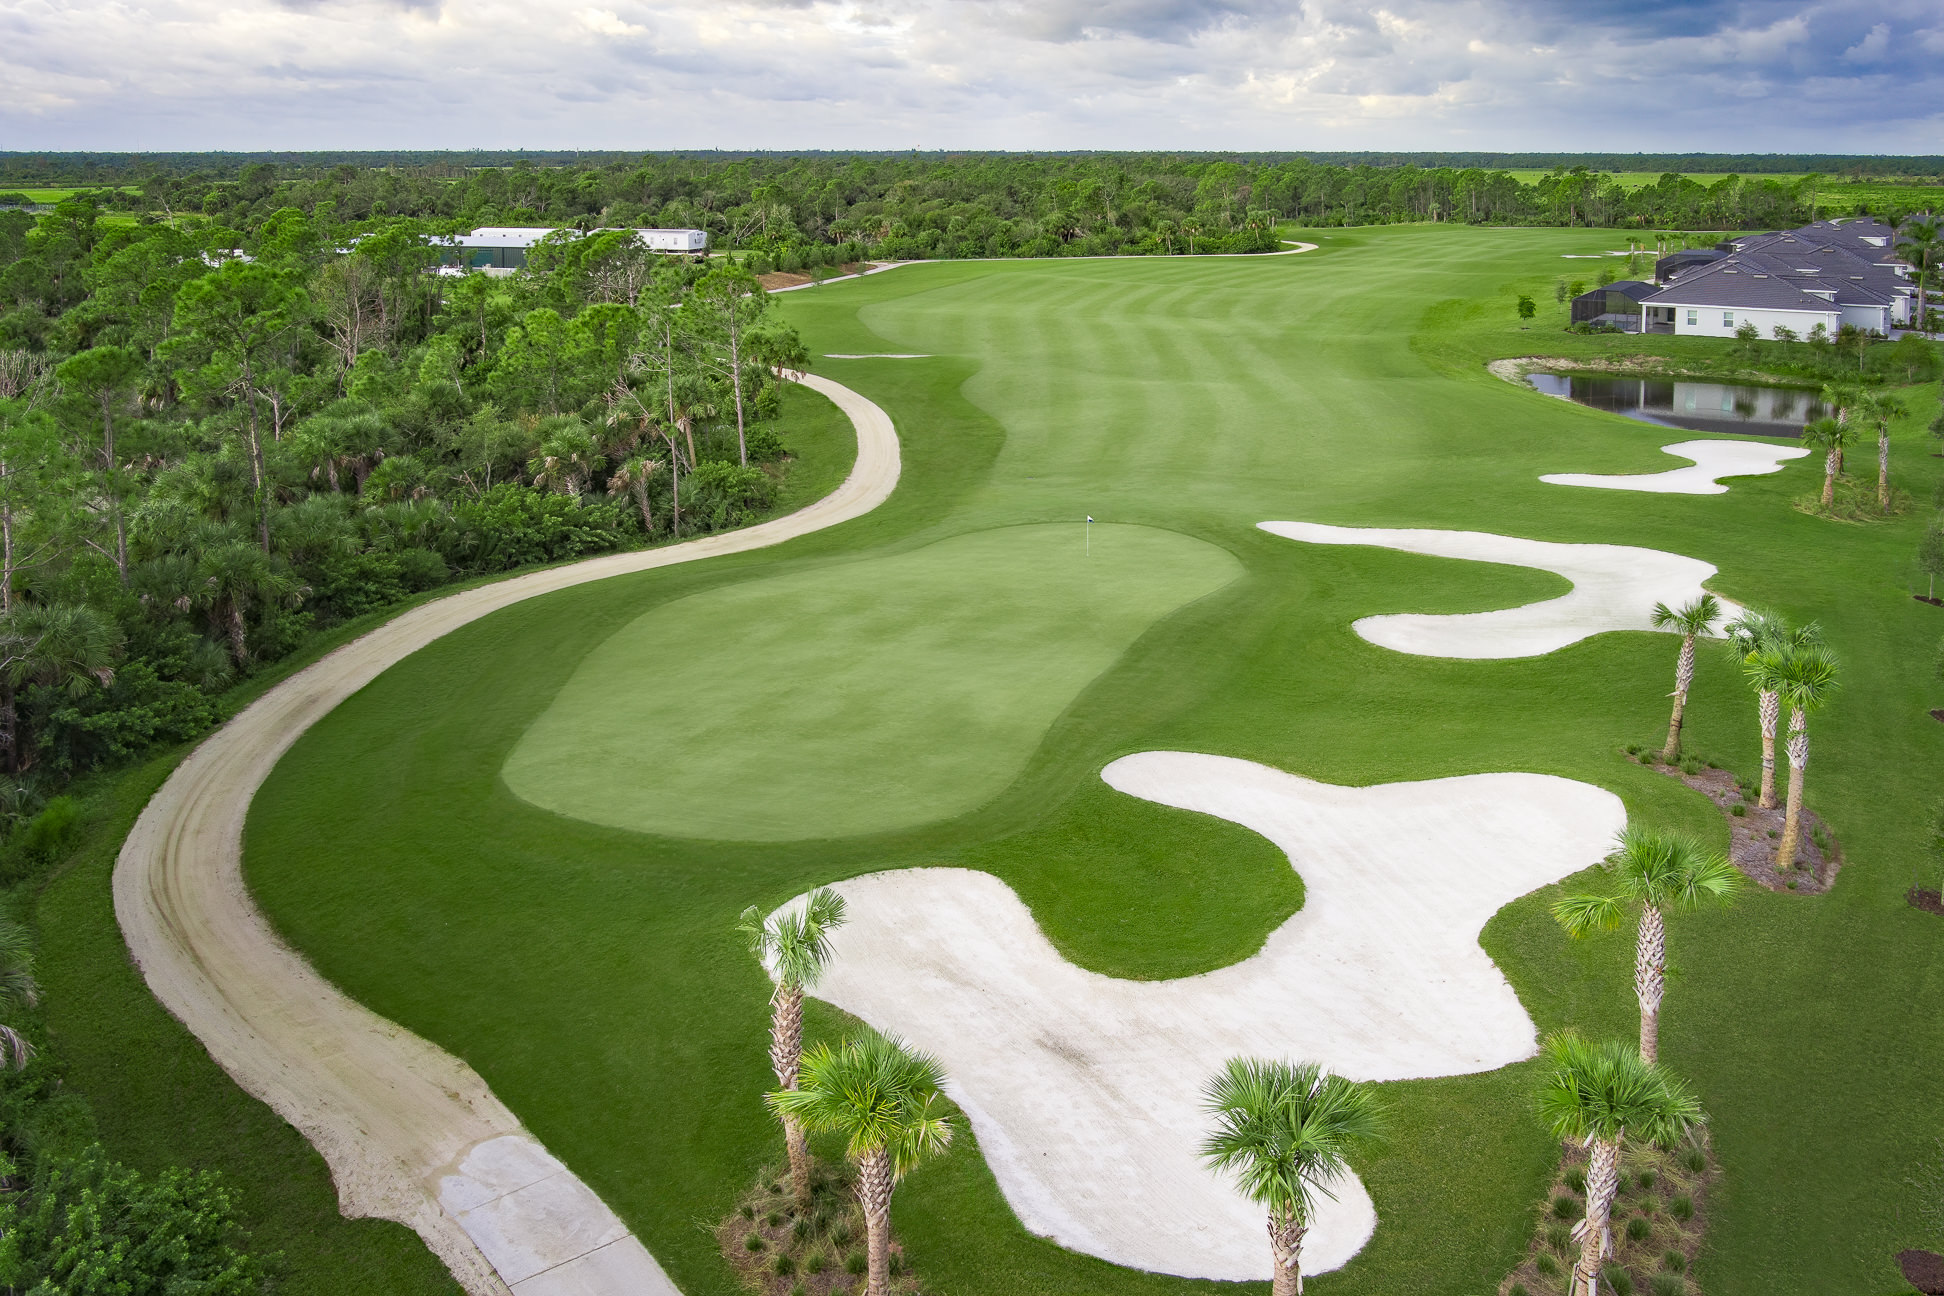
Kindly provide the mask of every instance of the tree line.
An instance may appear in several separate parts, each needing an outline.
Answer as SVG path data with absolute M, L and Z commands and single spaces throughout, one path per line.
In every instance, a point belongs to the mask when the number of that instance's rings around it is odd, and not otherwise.
M 705 229 L 717 247 L 750 251 L 777 262 L 848 244 L 884 259 L 1272 251 L 1277 223 L 1337 226 L 1416 222 L 1700 229 L 1776 228 L 1804 224 L 1817 214 L 1817 177 L 1729 176 L 1707 183 L 1670 171 L 1654 184 L 1632 189 L 1587 166 L 1560 167 L 1530 182 L 1491 167 L 1345 164 L 1299 158 L 1261 160 L 1156 154 L 649 155 L 546 166 L 522 159 L 501 167 L 246 164 L 127 172 L 122 187 L 96 193 L 99 204 L 144 220 L 174 221 L 188 214 L 248 233 L 293 207 L 316 222 L 413 216 L 453 230 L 481 225 L 643 226 Z

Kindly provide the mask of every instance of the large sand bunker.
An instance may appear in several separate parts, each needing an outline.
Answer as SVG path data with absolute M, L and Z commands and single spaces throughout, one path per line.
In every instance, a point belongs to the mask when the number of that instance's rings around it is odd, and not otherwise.
M 1661 446 L 1664 453 L 1693 461 L 1691 466 L 1650 474 L 1610 475 L 1567 473 L 1541 475 L 1542 483 L 1656 493 L 1721 494 L 1730 489 L 1718 480 L 1725 477 L 1767 475 L 1780 472 L 1783 462 L 1808 456 L 1808 449 L 1777 444 L 1745 441 L 1697 439 Z
M 1196 1148 L 1207 1127 L 1199 1089 L 1228 1057 L 1245 1054 L 1315 1060 L 1353 1078 L 1385 1080 L 1481 1072 L 1533 1055 L 1536 1031 L 1509 984 L 1476 942 L 1484 923 L 1508 901 L 1598 862 L 1625 818 L 1618 798 L 1596 787 L 1547 775 L 1498 773 L 1360 788 L 1328 785 L 1240 759 L 1181 752 L 1148 752 L 1112 762 L 1102 777 L 1122 793 L 1239 822 L 1283 848 L 1306 881 L 1306 904 L 1249 959 L 1209 974 L 1163 982 L 1125 981 L 1074 967 L 1052 947 L 1012 890 L 986 873 L 944 868 L 883 872 L 841 883 L 851 920 L 835 934 L 835 960 L 816 995 L 939 1056 L 1004 1193 L 1028 1228 L 1077 1250 L 1141 1269 L 1221 1280 L 1259 1280 L 1270 1276 L 1261 1211 L 1199 1163 Z M 1361 1183 L 1350 1179 L 1324 1204 L 1304 1249 L 1306 1271 L 1343 1266 L 1369 1239 L 1377 1219 Z
M 1357 633 L 1368 641 L 1393 650 L 1418 655 L 1470 659 L 1500 659 L 1542 655 L 1606 631 L 1652 630 L 1652 611 L 1657 602 L 1679 607 L 1697 598 L 1717 569 L 1706 562 L 1657 550 L 1619 545 L 1545 542 L 1478 532 L 1419 529 L 1352 528 L 1299 522 L 1271 521 L 1258 524 L 1265 531 L 1308 543 L 1377 546 L 1419 554 L 1552 570 L 1573 583 L 1573 589 L 1560 597 L 1509 609 L 1463 614 L 1399 614 L 1364 617 L 1353 624 Z M 1724 619 L 1737 615 L 1741 608 L 1723 599 Z

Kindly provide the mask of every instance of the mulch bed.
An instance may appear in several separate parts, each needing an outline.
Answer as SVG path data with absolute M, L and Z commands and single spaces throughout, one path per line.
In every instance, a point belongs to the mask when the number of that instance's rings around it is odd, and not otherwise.
M 1944 1257 L 1929 1251 L 1912 1249 L 1899 1252 L 1896 1257 L 1900 1270 L 1906 1281 L 1919 1292 L 1929 1296 L 1944 1296 Z
M 1624 1270 L 1632 1291 L 1642 1296 L 1657 1290 L 1653 1282 L 1659 1274 L 1684 1275 L 1700 1250 L 1707 1226 L 1706 1195 L 1720 1172 L 1706 1140 L 1672 1152 L 1631 1144 L 1623 1148 L 1620 1186 L 1612 1211 L 1614 1251 L 1600 1287 L 1603 1296 L 1617 1289 L 1614 1270 Z M 1523 1262 L 1499 1284 L 1498 1296 L 1553 1296 L 1561 1291 L 1580 1250 L 1570 1231 L 1585 1211 L 1584 1176 L 1589 1154 L 1580 1144 L 1562 1144 L 1559 1168 L 1545 1197 L 1536 1205 L 1534 1235 Z
M 1917 601 L 1935 606 L 1944 606 L 1944 598 L 1933 597 L 1921 595 L 1913 595 L 1913 598 Z
M 1907 903 L 1912 907 L 1934 914 L 1944 916 L 1944 898 L 1938 890 L 1928 889 L 1913 885 L 1906 893 Z
M 1730 860 L 1744 874 L 1769 890 L 1821 895 L 1830 889 L 1843 862 L 1840 845 L 1821 819 L 1806 807 L 1802 812 L 1796 868 L 1777 870 L 1774 855 L 1785 817 L 1780 794 L 1787 771 L 1778 769 L 1778 805 L 1771 810 L 1758 807 L 1753 787 L 1745 795 L 1730 771 L 1704 766 L 1691 775 L 1678 766 L 1661 766 L 1652 752 L 1631 758 L 1681 782 L 1705 795 L 1719 807 L 1731 830 Z M 1735 806 L 1743 807 L 1742 815 L 1732 813 Z
M 1944 709 L 1932 709 L 1929 714 L 1934 719 L 1944 723 Z

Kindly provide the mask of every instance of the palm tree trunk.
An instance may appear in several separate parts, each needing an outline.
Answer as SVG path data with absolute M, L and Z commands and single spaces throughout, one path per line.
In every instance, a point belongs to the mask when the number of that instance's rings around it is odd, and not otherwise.
M 788 1091 L 797 1089 L 801 1057 L 802 1031 L 802 988 L 787 982 L 780 982 L 773 996 L 772 1040 L 770 1058 L 781 1089 Z M 794 1116 L 786 1115 L 782 1117 L 794 1199 L 799 1206 L 808 1206 L 811 1197 L 810 1164 L 807 1143 L 801 1123 Z
M 1763 690 L 1759 692 L 1758 707 L 1762 739 L 1762 772 L 1758 803 L 1759 808 L 1773 808 L 1775 804 L 1775 746 L 1780 717 L 1780 696 L 1775 690 Z
M 1658 1018 L 1664 991 L 1665 971 L 1665 940 L 1663 916 L 1656 906 L 1647 903 L 1643 908 L 1637 939 L 1635 985 L 1641 1013 L 1640 1026 L 1640 1054 L 1647 1063 L 1657 1062 Z
M 1686 635 L 1683 640 L 1677 662 L 1676 687 L 1673 694 L 1674 701 L 1668 734 L 1662 754 L 1662 763 L 1670 763 L 1678 758 L 1680 751 L 1680 740 L 1685 707 L 1695 668 L 1694 635 Z
M 248 662 L 246 627 L 240 601 L 233 597 L 226 601 L 225 626 L 235 660 L 240 667 Z
M 1825 478 L 1821 498 L 1821 505 L 1826 508 L 1833 507 L 1836 477 L 1840 469 L 1841 459 L 1841 449 L 1832 448 L 1826 455 L 1825 468 Z
M 125 588 L 129 582 L 129 573 L 126 526 L 120 499 L 115 486 L 116 459 L 112 402 L 108 395 L 104 394 L 101 401 L 104 427 L 104 454 L 109 493 L 114 513 L 116 533 L 116 558 L 119 580 Z
M 1800 834 L 1800 821 L 1804 775 L 1808 758 L 1808 742 L 1806 732 L 1806 718 L 1802 710 L 1792 710 L 1787 748 L 1789 771 L 1785 807 L 1785 821 L 1777 847 L 1776 864 L 1778 868 L 1793 867 Z
M 1888 472 L 1890 453 L 1890 441 L 1887 417 L 1885 422 L 1880 426 L 1878 444 L 1879 471 L 1878 494 L 1880 510 L 1887 514 L 1890 510 L 1890 490 Z
M 889 1212 L 893 1183 L 891 1157 L 888 1150 L 880 1148 L 867 1153 L 858 1159 L 857 1193 L 865 1218 L 867 1233 L 868 1274 L 866 1296 L 890 1296 L 889 1258 L 890 1228 Z
M 1272 1252 L 1272 1296 L 1301 1296 L 1302 1284 L 1300 1252 L 1307 1225 L 1296 1219 L 1280 1219 L 1274 1215 L 1270 1215 L 1267 1224 Z
M 1609 1223 L 1612 1203 L 1616 1194 L 1620 1144 L 1596 1139 L 1592 1146 L 1587 1178 L 1587 1213 L 1574 1230 L 1581 1242 L 1581 1252 L 1573 1272 L 1572 1292 L 1584 1291 L 1589 1296 L 1595 1291 L 1601 1263 L 1611 1250 Z

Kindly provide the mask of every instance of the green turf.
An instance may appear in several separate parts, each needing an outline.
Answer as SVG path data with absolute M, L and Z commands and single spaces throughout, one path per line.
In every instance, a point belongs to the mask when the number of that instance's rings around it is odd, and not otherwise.
M 538 806 L 590 822 L 674 836 L 779 841 L 880 832 L 954 816 L 991 799 L 1018 773 L 1057 714 L 1153 622 L 1240 575 L 1239 563 L 1215 546 L 1152 528 L 1077 522 L 1006 528 L 955 537 L 910 552 L 712 590 L 645 614 L 595 649 L 514 749 L 503 773 L 512 791 Z M 667 659 L 666 644 L 714 643 L 714 652 Z
M 1705 801 L 1617 751 L 1663 730 L 1675 642 L 1662 634 L 1605 634 L 1534 660 L 1450 662 L 1385 652 L 1350 631 L 1363 614 L 1504 607 L 1557 592 L 1548 574 L 1362 548 L 1297 545 L 1254 530 L 1262 518 L 1472 529 L 1663 548 L 1716 563 L 1721 594 L 1822 620 L 1846 667 L 1841 703 L 1815 722 L 1809 799 L 1842 836 L 1850 864 L 1830 896 L 1752 895 L 1731 911 L 1675 918 L 1662 1052 L 1705 1096 L 1725 1170 L 1696 1278 L 1711 1293 L 1889 1291 L 1898 1247 L 1944 1244 L 1912 1184 L 1928 1170 L 1944 1077 L 1942 922 L 1902 903 L 1919 864 L 1944 741 L 1932 664 L 1944 617 L 1903 588 L 1922 517 L 1866 527 L 1822 522 L 1789 507 L 1815 485 L 1813 465 L 1735 481 L 1726 496 L 1656 496 L 1541 485 L 1539 473 L 1657 471 L 1660 444 L 1692 437 L 1551 400 L 1486 375 L 1491 356 L 1652 352 L 1687 361 L 1719 352 L 1703 338 L 1581 338 L 1518 323 L 1515 296 L 1546 293 L 1562 262 L 1602 233 L 1424 227 L 1318 232 L 1319 253 L 1278 258 L 956 264 L 904 268 L 780 301 L 813 352 L 927 352 L 927 361 L 819 363 L 888 410 L 904 439 L 905 479 L 873 515 L 776 549 L 565 590 L 467 627 L 388 672 L 299 741 L 267 783 L 247 826 L 249 880 L 282 930 L 351 994 L 458 1053 L 635 1227 L 691 1296 L 736 1291 L 702 1230 L 778 1148 L 761 1110 L 767 986 L 729 932 L 739 909 L 860 872 L 928 864 L 985 868 L 1014 888 L 1068 957 L 1114 976 L 1179 976 L 1244 957 L 1302 901 L 1298 883 L 1265 843 L 1233 826 L 1112 794 L 1097 775 L 1116 756 L 1161 747 L 1218 752 L 1345 784 L 1532 769 L 1611 787 L 1637 818 L 1726 839 Z M 1085 515 L 1187 535 L 1232 553 L 1242 576 L 1157 622 L 1054 717 L 1016 779 L 965 814 L 869 837 L 801 842 L 704 842 L 569 821 L 519 800 L 499 778 L 509 754 L 603 644 L 646 615 L 699 629 L 676 605 L 916 552 L 953 536 Z M 1360 1166 L 1383 1222 L 1365 1252 L 1317 1291 L 1469 1295 L 1494 1289 L 1521 1249 L 1553 1154 L 1532 1110 L 1530 1063 L 1495 1073 L 1383 1086 L 1396 1126 L 1386 1149 Z M 968 1143 L 899 1189 L 897 1222 L 928 1287 L 954 1295 L 1218 1291 L 1077 1257 L 1023 1232 Z M 1567 942 L 1538 893 L 1503 909 L 1483 937 L 1539 1025 L 1626 1035 L 1634 1028 L 1625 938 Z M 796 690 L 833 686 L 865 704 L 842 661 L 762 657 L 692 634 L 655 645 L 667 670 L 702 671 L 727 708 L 783 670 Z M 1688 732 L 1698 754 L 1753 772 L 1754 708 L 1724 653 L 1701 658 Z M 1909 392 L 1894 452 L 1899 483 L 1928 500 L 1940 468 L 1921 429 L 1937 409 L 1936 385 Z M 716 797 L 747 798 L 712 755 Z M 646 733 L 643 742 L 691 753 L 687 735 Z M 826 1037 L 841 1024 L 819 1008 L 811 1032 Z

